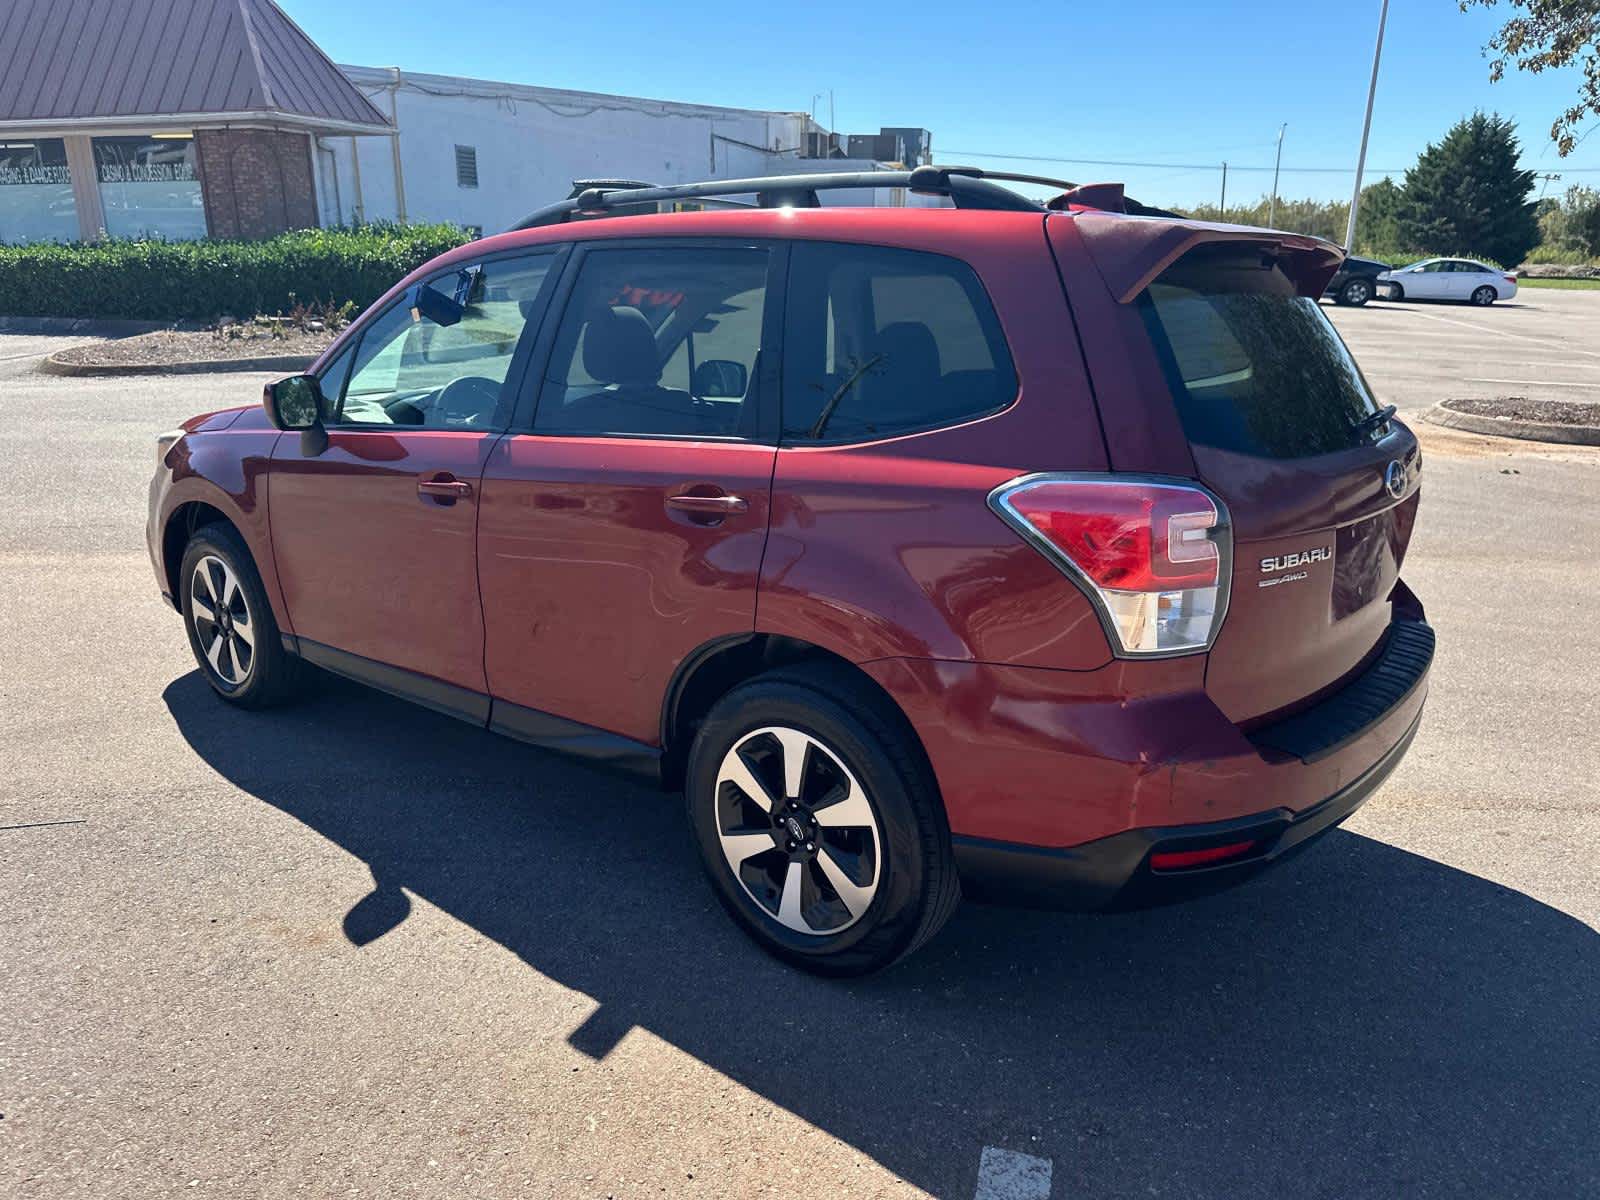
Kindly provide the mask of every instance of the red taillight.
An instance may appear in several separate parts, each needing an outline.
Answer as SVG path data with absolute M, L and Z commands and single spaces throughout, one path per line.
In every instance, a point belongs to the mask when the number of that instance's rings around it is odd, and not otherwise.
M 1005 520 L 1087 586 L 1119 653 L 1162 654 L 1205 648 L 1214 636 L 1226 601 L 1229 534 L 1222 509 L 1207 491 L 1191 485 L 1130 477 L 1029 476 L 996 491 L 990 502 Z
M 1251 851 L 1257 843 L 1251 840 L 1194 850 L 1153 853 L 1149 861 L 1151 869 L 1161 871 L 1188 869 L 1239 857 Z
M 1514 286 L 1517 282 L 1517 277 L 1514 275 L 1508 274 L 1504 276 L 1505 281 Z

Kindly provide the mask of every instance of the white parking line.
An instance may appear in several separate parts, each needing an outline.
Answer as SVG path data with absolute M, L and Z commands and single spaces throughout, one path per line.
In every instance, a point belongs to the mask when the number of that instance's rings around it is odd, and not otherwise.
M 1541 338 L 1497 328 L 1476 322 L 1459 320 L 1414 310 L 1401 310 L 1408 316 L 1450 324 L 1501 337 L 1528 342 L 1564 352 L 1585 355 L 1591 357 L 1600 357 L 1600 352 L 1579 349 Z
M 1527 380 L 1469 377 L 1463 381 L 1520 386 L 1532 388 L 1557 387 L 1582 388 L 1592 390 L 1600 389 L 1600 381 L 1587 382 Z
M 1051 1190 L 1052 1160 L 985 1145 L 981 1153 L 977 1185 L 974 1200 L 1048 1200 Z

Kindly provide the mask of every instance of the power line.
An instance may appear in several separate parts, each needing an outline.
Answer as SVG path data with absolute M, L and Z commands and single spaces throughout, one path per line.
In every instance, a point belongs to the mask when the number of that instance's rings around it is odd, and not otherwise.
M 941 150 L 942 155 L 1061 164 L 1145 168 L 1178 171 L 1219 170 L 1219 163 L 1186 163 L 1088 159 L 1022 154 L 999 153 L 988 151 L 965 151 L 957 149 Z M 1354 167 L 1286 167 L 1281 170 L 1285 174 L 1309 173 L 1349 175 L 1353 173 Z M 1228 168 L 1230 172 L 1273 172 L 1273 165 L 1240 165 L 1229 161 Z M 1372 174 L 1400 175 L 1410 168 L 1369 168 Z M 1600 173 L 1600 167 L 1580 168 L 1563 167 L 1565 173 Z

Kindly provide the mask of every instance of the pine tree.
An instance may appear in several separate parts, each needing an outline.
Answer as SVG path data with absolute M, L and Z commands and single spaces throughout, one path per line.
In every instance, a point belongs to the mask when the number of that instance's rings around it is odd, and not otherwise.
M 1391 178 L 1386 177 L 1363 188 L 1358 216 L 1357 245 L 1378 252 L 1390 252 L 1403 247 L 1397 220 L 1403 197 L 1402 191 Z
M 1428 253 L 1488 258 L 1505 267 L 1515 267 L 1541 239 L 1533 201 L 1534 172 L 1517 169 L 1520 147 L 1513 121 L 1479 112 L 1457 123 L 1438 144 L 1429 144 L 1407 174 L 1396 221 L 1401 242 Z

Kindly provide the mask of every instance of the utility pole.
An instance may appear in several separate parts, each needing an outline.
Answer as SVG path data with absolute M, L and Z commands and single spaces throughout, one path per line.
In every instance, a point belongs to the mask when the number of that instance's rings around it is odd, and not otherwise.
M 1277 147 L 1269 212 L 1269 227 L 1275 227 L 1276 204 L 1278 195 L 1278 187 L 1282 148 L 1286 127 L 1286 122 L 1281 124 L 1277 140 Z
M 1345 249 L 1353 252 L 1363 175 L 1385 29 L 1389 0 L 1382 0 L 1379 23 L 1375 47 L 1353 193 L 1349 214 Z
M 1221 165 L 1221 196 L 1219 202 L 1219 220 L 1226 220 L 1225 202 L 1226 198 L 1227 166 L 1227 162 L 1223 161 Z
M 1539 177 L 1543 180 L 1544 185 L 1541 189 L 1539 199 L 1543 199 L 1550 183 L 1562 180 L 1562 175 L 1558 173 L 1546 173 Z

